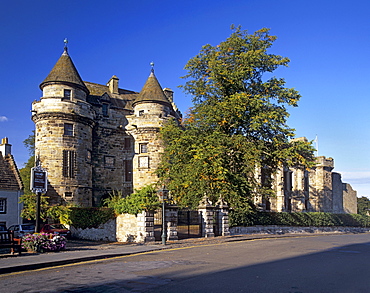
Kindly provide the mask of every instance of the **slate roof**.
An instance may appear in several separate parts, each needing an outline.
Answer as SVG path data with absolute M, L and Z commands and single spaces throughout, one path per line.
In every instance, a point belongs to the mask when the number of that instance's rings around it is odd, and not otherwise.
M 119 95 L 111 95 L 108 86 L 84 81 L 90 93 L 87 99 L 88 102 L 95 105 L 101 105 L 102 101 L 109 102 L 111 107 L 123 108 L 124 109 L 132 110 L 132 103 L 137 97 L 139 93 L 129 90 L 119 89 Z M 109 100 L 104 99 L 104 96 L 108 96 Z
M 159 83 L 153 71 L 152 71 L 149 76 L 146 82 L 134 103 L 132 104 L 135 104 L 139 102 L 153 102 L 160 102 L 172 105 L 164 93 L 162 88 Z
M 79 87 L 87 92 L 88 90 L 81 78 L 69 55 L 66 47 L 63 53 L 49 74 L 45 79 L 40 85 L 41 90 L 46 84 L 57 82 L 70 83 Z
M 23 185 L 20 177 L 19 172 L 12 155 L 6 155 L 4 158 L 1 152 L 0 153 L 0 189 L 3 190 L 12 190 L 17 191 L 23 189 Z

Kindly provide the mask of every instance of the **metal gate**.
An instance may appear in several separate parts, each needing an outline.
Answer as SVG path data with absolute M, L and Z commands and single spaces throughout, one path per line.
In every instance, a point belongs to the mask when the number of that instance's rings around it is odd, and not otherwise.
M 162 229 L 162 209 L 159 209 L 154 212 L 154 233 L 155 241 L 161 241 Z
M 215 210 L 213 213 L 213 232 L 215 236 L 220 236 L 222 235 L 220 227 L 219 216 L 219 211 Z
M 201 217 L 198 211 L 188 210 L 179 210 L 178 213 L 178 222 L 177 226 L 178 238 L 181 239 L 189 238 L 202 237 L 202 232 Z

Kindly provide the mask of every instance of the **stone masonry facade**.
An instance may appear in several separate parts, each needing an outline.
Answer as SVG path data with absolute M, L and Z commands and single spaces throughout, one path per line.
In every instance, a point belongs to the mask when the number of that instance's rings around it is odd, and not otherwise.
M 342 213 L 357 213 L 357 192 L 347 183 L 343 183 L 340 174 L 332 171 L 334 168 L 334 159 L 322 156 L 316 157 L 316 166 L 312 169 L 286 168 L 281 167 L 273 177 L 273 186 L 276 196 L 270 198 L 259 196 L 255 196 L 255 203 L 262 211 L 285 212 L 319 212 Z

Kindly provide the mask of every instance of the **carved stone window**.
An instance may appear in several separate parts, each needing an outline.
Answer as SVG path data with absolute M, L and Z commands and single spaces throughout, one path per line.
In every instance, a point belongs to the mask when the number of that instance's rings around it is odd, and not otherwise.
M 63 150 L 63 175 L 64 177 L 73 178 L 75 177 L 76 161 L 76 152 L 72 150 Z

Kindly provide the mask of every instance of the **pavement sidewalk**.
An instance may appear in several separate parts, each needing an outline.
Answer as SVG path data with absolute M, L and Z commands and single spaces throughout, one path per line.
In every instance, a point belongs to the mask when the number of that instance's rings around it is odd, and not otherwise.
M 25 252 L 20 255 L 0 254 L 0 275 L 17 272 L 44 268 L 81 262 L 102 259 L 106 259 L 121 256 L 166 249 L 205 245 L 209 245 L 227 242 L 242 241 L 269 238 L 296 237 L 318 236 L 334 234 L 336 235 L 344 233 L 327 233 L 323 234 L 301 233 L 293 233 L 280 235 L 272 234 L 237 235 L 211 238 L 194 238 L 175 241 L 168 241 L 165 246 L 158 242 L 147 244 L 132 244 L 92 241 L 76 240 L 72 240 L 67 243 L 67 248 L 65 251 L 44 253 L 29 253 Z

